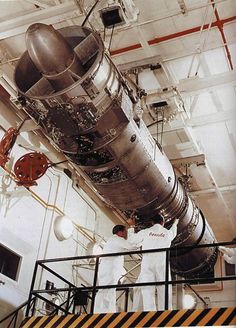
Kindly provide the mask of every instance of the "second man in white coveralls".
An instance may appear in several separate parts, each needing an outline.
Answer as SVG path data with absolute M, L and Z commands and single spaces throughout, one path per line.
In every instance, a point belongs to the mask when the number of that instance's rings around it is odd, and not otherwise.
M 169 248 L 173 239 L 174 239 L 177 233 L 177 226 L 178 220 L 175 221 L 170 229 L 163 228 L 164 222 L 163 218 L 158 216 L 158 217 L 152 219 L 153 226 L 149 228 L 142 230 L 137 233 L 134 233 L 134 229 L 128 229 L 129 233 L 128 240 L 132 243 L 141 243 L 142 250 L 152 249 Z M 155 252 L 153 253 L 144 253 L 141 265 L 141 271 L 138 279 L 138 283 L 145 282 L 165 281 L 166 259 L 166 252 Z M 156 307 L 155 290 L 155 286 L 145 286 L 141 287 L 141 291 L 143 307 L 143 311 L 148 311 L 165 310 L 165 286 L 160 284 L 157 288 L 157 305 Z M 168 308 L 172 310 L 172 286 L 168 285 L 168 296 L 169 301 Z M 169 267 L 169 280 L 171 280 L 170 269 Z
M 223 257 L 226 262 L 230 264 L 235 264 L 236 266 L 236 248 L 230 248 L 222 246 L 220 246 L 219 249 L 223 254 Z
M 118 284 L 118 281 L 122 274 L 124 263 L 124 256 L 112 256 L 110 257 L 102 257 L 99 265 L 98 276 L 98 285 L 113 285 Z M 114 253 L 123 252 L 134 249 L 134 246 L 127 240 L 127 230 L 125 226 L 121 225 L 115 225 L 112 231 L 114 235 L 108 239 L 103 249 L 104 254 L 110 253 Z M 99 289 L 95 298 L 94 313 L 101 313 L 116 312 L 116 288 L 111 288 L 109 289 Z

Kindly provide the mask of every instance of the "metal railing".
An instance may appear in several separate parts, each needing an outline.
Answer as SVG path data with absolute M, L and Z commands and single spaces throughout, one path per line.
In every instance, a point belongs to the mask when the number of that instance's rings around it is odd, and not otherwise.
M 165 285 L 165 309 L 168 309 L 168 289 L 169 285 L 180 284 L 184 284 L 205 283 L 209 281 L 209 277 L 203 278 L 197 278 L 177 280 L 173 280 L 169 281 L 169 264 L 168 266 L 171 251 L 184 250 L 189 250 L 195 248 L 201 248 L 212 247 L 216 248 L 220 246 L 236 245 L 236 242 L 224 242 L 220 243 L 208 244 L 203 245 L 187 246 L 145 250 L 124 252 L 106 254 L 86 256 L 69 257 L 65 258 L 41 260 L 36 262 L 31 286 L 26 314 L 27 315 L 33 314 L 35 309 L 30 307 L 31 298 L 35 296 L 42 298 L 41 294 L 52 292 L 67 292 L 67 303 L 65 307 L 56 306 L 58 310 L 62 311 L 66 314 L 70 313 L 70 303 L 69 301 L 73 296 L 76 291 L 86 292 L 91 295 L 90 313 L 94 313 L 94 305 L 96 292 L 100 289 L 116 288 L 118 290 L 125 290 L 133 287 L 152 286 Z M 161 281 L 136 283 L 131 283 L 108 285 L 97 285 L 97 280 L 100 258 L 127 255 L 151 253 L 157 253 L 159 252 L 166 252 L 165 271 L 165 280 Z M 95 261 L 95 265 L 93 281 L 93 285 L 88 287 L 80 287 L 76 286 L 54 271 L 45 264 L 56 262 L 60 262 L 80 260 L 88 260 L 93 258 Z M 34 289 L 38 267 L 41 267 L 54 275 L 63 281 L 68 284 L 68 288 L 59 288 L 50 290 L 40 289 Z M 236 280 L 236 275 L 231 276 L 217 277 L 211 277 L 210 280 L 217 281 Z
M 9 328 L 11 327 L 16 328 L 17 321 L 18 319 L 19 311 L 23 310 L 28 304 L 29 301 L 27 300 L 18 307 L 12 312 L 2 319 L 0 320 L 0 324 L 7 321 L 9 319 L 10 319 L 6 326 L 3 328 Z M 30 306 L 35 302 L 37 297 L 36 296 L 32 298 L 31 299 L 30 303 L 31 302 Z
M 80 291 L 88 294 L 91 301 L 89 314 L 94 312 L 94 305 L 96 293 L 98 290 L 103 289 L 115 288 L 118 290 L 123 290 L 126 296 L 125 307 L 127 312 L 127 301 L 129 289 L 135 287 L 165 285 L 165 309 L 168 309 L 168 291 L 169 285 L 176 285 L 181 284 L 186 285 L 198 283 L 205 283 L 209 281 L 209 277 L 203 278 L 198 278 L 175 280 L 169 280 L 169 260 L 171 251 L 186 250 L 196 248 L 213 247 L 235 245 L 236 242 L 224 242 L 219 243 L 200 245 L 176 247 L 157 249 L 144 250 L 124 252 L 106 254 L 60 258 L 49 259 L 36 261 L 33 274 L 28 300 L 14 311 L 0 321 L 0 324 L 8 319 L 12 317 L 11 321 L 6 328 L 15 327 L 10 325 L 17 321 L 17 312 L 26 306 L 26 316 L 34 315 L 35 311 L 36 300 L 39 299 L 51 305 L 53 309 L 50 315 L 62 311 L 63 315 L 75 313 L 75 306 L 73 306 L 74 299 L 76 292 Z M 109 285 L 97 285 L 97 279 L 100 259 L 106 257 L 111 257 L 124 255 L 128 255 L 152 253 L 157 253 L 160 252 L 166 252 L 165 271 L 165 280 L 161 281 L 136 283 L 129 283 Z M 56 263 L 69 261 L 86 260 L 90 260 L 95 259 L 95 264 L 93 280 L 93 286 L 84 286 L 78 287 L 47 266 L 50 263 Z M 66 288 L 44 289 L 35 289 L 36 279 L 38 270 L 42 268 L 68 285 Z M 47 294 L 59 293 L 64 292 L 67 294 L 66 299 L 62 304 L 58 305 L 54 303 L 42 295 Z M 232 276 L 211 277 L 210 281 L 217 281 L 236 280 L 236 275 L 230 275 Z

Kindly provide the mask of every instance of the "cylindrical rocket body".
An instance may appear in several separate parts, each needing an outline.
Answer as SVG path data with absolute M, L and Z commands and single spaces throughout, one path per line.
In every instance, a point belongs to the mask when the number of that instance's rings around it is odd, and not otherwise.
M 75 26 L 56 31 L 40 25 L 36 34 L 29 29 L 27 40 L 28 51 L 21 57 L 15 72 L 15 79 L 19 92 L 26 100 L 25 110 L 41 126 L 52 141 L 69 159 L 82 168 L 96 189 L 106 202 L 122 211 L 126 214 L 135 213 L 138 219 L 145 221 L 159 213 L 165 217 L 166 221 L 171 223 L 174 218 L 179 218 L 178 233 L 175 244 L 182 246 L 214 242 L 214 237 L 203 216 L 177 179 L 173 169 L 167 157 L 151 136 L 143 121 L 134 119 L 134 105 L 122 78 L 114 65 L 105 51 L 100 37 L 88 28 Z M 171 261 L 173 270 L 182 275 L 193 276 L 203 271 L 207 271 L 216 260 L 216 248 L 190 250 L 189 252 L 179 252 L 177 257 L 173 256 Z M 62 58 L 56 56 L 52 60 L 52 66 L 44 62 L 42 55 L 45 51 L 38 35 L 41 29 L 48 47 L 52 43 L 52 54 L 57 51 L 57 40 L 62 48 Z M 78 64 L 73 71 L 71 67 L 72 61 Z M 70 83 L 68 77 L 79 76 Z

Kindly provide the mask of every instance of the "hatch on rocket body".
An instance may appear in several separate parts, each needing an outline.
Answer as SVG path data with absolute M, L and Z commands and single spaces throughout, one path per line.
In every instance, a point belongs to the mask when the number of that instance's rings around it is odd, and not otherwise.
M 173 244 L 181 246 L 214 243 L 214 237 L 203 215 L 189 196 L 176 177 L 170 162 L 159 145 L 155 142 L 141 118 L 138 114 L 141 110 L 138 99 L 125 79 L 118 70 L 105 50 L 102 40 L 98 34 L 86 27 L 75 26 L 54 30 L 52 26 L 38 23 L 30 26 L 26 34 L 26 40 L 27 50 L 20 59 L 15 71 L 15 80 L 19 93 L 24 100 L 24 109 L 43 129 L 54 145 L 58 148 L 73 162 L 81 167 L 93 184 L 96 189 L 108 203 L 127 214 L 134 212 L 139 221 L 145 221 L 158 214 L 162 214 L 170 225 L 174 218 L 179 218 L 178 235 Z M 217 257 L 217 248 L 199 248 L 185 252 L 179 252 L 177 257 L 171 257 L 171 264 L 172 270 L 181 275 L 191 277 L 208 270 L 214 265 Z

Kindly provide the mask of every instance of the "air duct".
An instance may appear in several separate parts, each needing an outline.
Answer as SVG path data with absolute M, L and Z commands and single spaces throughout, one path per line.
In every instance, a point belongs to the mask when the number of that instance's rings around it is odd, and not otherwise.
M 178 235 L 174 244 L 180 246 L 210 244 L 216 240 L 203 215 L 177 179 L 171 164 L 160 146 L 156 143 L 139 115 L 140 110 L 138 98 L 125 79 L 118 70 L 105 50 L 101 38 L 97 33 L 86 27 L 75 26 L 54 30 L 53 27 L 38 23 L 30 26 L 26 34 L 27 51 L 21 57 L 15 71 L 15 80 L 24 109 L 42 128 L 53 144 L 84 171 L 96 190 L 107 202 L 127 215 L 135 215 L 138 221 L 145 222 L 157 214 L 162 214 L 165 218 L 167 225 L 171 225 L 174 218 L 179 218 Z M 178 252 L 177 257 L 173 256 L 171 261 L 172 269 L 179 274 L 185 276 L 195 276 L 202 272 L 210 270 L 216 261 L 217 253 L 217 248 L 200 248 L 183 252 Z

